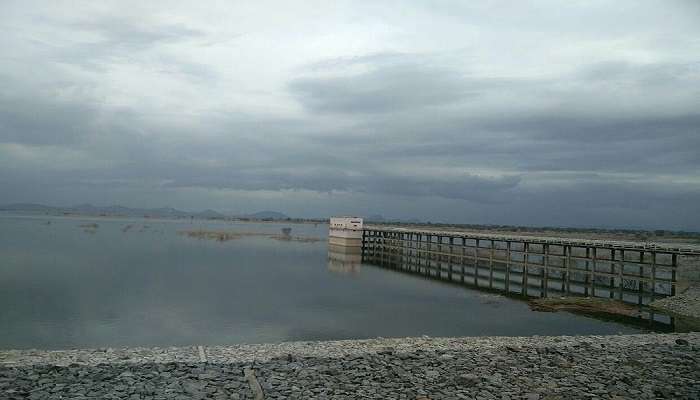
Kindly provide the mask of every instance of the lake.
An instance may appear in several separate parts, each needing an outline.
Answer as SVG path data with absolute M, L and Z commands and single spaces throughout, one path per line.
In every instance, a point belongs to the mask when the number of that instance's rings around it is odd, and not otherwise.
M 326 224 L 247 223 L 115 218 L 92 218 L 1 215 L 0 224 L 0 349 L 42 348 L 47 349 L 98 347 L 216 345 L 304 340 L 319 340 L 417 336 L 542 335 L 606 334 L 642 332 L 645 328 L 565 313 L 532 312 L 525 301 L 364 264 L 347 269 L 329 260 Z M 205 231 L 229 232 L 226 241 L 200 234 Z M 292 240 L 285 240 L 280 230 L 290 226 Z

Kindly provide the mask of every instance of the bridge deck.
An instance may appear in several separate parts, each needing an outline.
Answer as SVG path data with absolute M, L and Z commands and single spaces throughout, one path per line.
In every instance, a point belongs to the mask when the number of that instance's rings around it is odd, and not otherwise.
M 671 254 L 700 256 L 700 246 L 689 244 L 676 244 L 652 242 L 641 242 L 598 239 L 584 239 L 527 235 L 517 235 L 471 232 L 467 231 L 451 231 L 371 225 L 367 225 L 362 229 L 369 231 L 427 235 L 456 237 L 468 239 L 491 240 L 509 242 L 517 242 L 582 247 L 592 247 L 619 250 L 647 251 L 651 252 Z

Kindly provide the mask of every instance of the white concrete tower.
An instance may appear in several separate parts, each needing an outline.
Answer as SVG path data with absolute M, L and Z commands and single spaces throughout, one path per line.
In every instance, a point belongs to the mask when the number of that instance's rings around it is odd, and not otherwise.
M 355 247 L 362 248 L 363 223 L 363 219 L 355 217 L 331 217 L 329 227 L 329 244 L 338 246 Z

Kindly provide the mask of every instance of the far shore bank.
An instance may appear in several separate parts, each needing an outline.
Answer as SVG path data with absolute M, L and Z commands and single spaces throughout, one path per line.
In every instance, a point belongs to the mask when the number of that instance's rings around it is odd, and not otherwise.
M 78 214 L 49 214 L 27 213 L 21 213 L 9 212 L 0 210 L 0 217 L 10 217 L 29 218 L 41 220 L 47 218 L 70 219 L 93 220 L 139 221 L 187 222 L 210 223 L 237 223 L 244 224 L 248 223 L 263 224 L 310 224 L 314 225 L 327 224 L 329 221 L 319 220 L 305 220 L 301 219 L 279 220 L 255 219 L 240 219 L 232 218 L 222 219 L 216 218 L 212 219 L 208 218 L 187 218 L 181 217 L 177 218 L 169 217 L 132 216 L 126 215 L 100 215 Z
M 419 223 L 383 220 L 379 221 L 365 220 L 365 225 L 374 225 L 384 227 L 394 227 L 421 230 L 489 234 L 551 237 L 573 239 L 618 240 L 635 242 L 658 243 L 678 245 L 693 245 L 700 246 L 700 232 L 665 230 L 610 228 L 558 227 L 504 225 L 433 223 L 429 222 Z M 61 213 L 51 212 L 46 213 L 41 212 L 0 210 L 0 216 L 13 216 L 38 218 L 57 217 L 84 219 L 149 220 L 160 221 L 192 221 L 218 223 L 250 223 L 273 224 L 328 224 L 328 218 L 290 218 L 286 219 L 268 218 L 237 217 L 233 216 L 218 217 L 188 216 L 172 217 L 160 215 L 133 215 L 68 212 Z

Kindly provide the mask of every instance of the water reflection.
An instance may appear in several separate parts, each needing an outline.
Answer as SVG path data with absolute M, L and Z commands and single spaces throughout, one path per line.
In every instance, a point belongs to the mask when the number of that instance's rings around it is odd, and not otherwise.
M 562 301 L 560 308 L 592 316 L 602 320 L 615 321 L 659 331 L 697 331 L 700 327 L 700 321 L 684 317 L 677 317 L 661 313 L 647 306 L 653 297 L 637 288 L 624 288 L 612 280 L 604 285 L 590 281 L 590 285 L 599 290 L 590 292 L 586 278 L 578 278 L 575 273 L 566 274 L 560 271 L 547 271 L 545 267 L 514 265 L 500 261 L 490 262 L 475 262 L 466 256 L 454 257 L 444 252 L 437 255 L 411 248 L 405 248 L 373 242 L 363 248 L 362 257 L 364 263 L 430 279 L 464 286 L 490 293 L 501 293 L 514 298 L 528 299 L 533 298 L 564 298 L 561 296 L 574 296 L 572 300 Z M 619 300 L 626 303 L 625 307 L 634 308 L 633 304 L 639 308 L 633 314 L 615 311 L 613 306 L 591 311 L 589 306 L 598 302 L 582 300 L 580 305 L 575 304 L 577 295 L 587 299 L 599 297 Z
M 362 260 L 362 251 L 360 247 L 355 247 L 341 246 L 329 244 L 328 247 L 328 270 L 335 273 L 342 274 L 357 274 L 360 272 Z
M 196 345 L 275 342 L 291 340 L 353 339 L 377 337 L 507 335 L 558 335 L 632 333 L 648 329 L 561 313 L 533 313 L 524 302 L 504 296 L 483 297 L 484 292 L 361 263 L 358 253 L 327 247 L 326 241 L 270 240 L 291 224 L 263 224 L 208 221 L 172 221 L 106 218 L 47 218 L 10 218 L 0 217 L 0 348 L 51 348 Z M 178 232 L 194 230 L 235 232 L 242 237 L 230 241 L 200 240 Z M 328 225 L 293 224 L 292 237 L 327 238 Z M 94 233 L 86 233 L 80 225 L 98 223 Z

